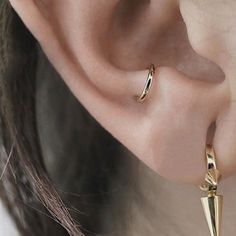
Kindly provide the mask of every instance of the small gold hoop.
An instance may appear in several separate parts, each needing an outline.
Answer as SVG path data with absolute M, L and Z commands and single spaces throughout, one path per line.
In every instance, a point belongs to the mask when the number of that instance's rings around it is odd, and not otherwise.
M 155 72 L 155 67 L 152 63 L 148 68 L 149 71 L 148 72 L 147 78 L 144 89 L 143 90 L 140 96 L 138 98 L 137 96 L 137 101 L 139 102 L 143 102 L 146 98 L 150 90 L 152 85 L 153 79 Z
M 220 179 L 221 175 L 216 165 L 216 159 L 215 152 L 212 146 L 213 145 L 207 145 L 206 148 L 205 152 L 207 164 L 207 172 L 205 178 L 205 182 L 203 185 L 199 186 L 201 190 L 206 191 L 215 191 L 217 190 L 217 186 Z

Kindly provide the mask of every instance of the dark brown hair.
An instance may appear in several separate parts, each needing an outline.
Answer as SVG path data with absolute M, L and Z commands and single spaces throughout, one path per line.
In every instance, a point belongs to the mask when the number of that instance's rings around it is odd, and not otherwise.
M 86 111 L 75 99 L 60 79 L 53 79 L 53 91 L 54 97 L 43 98 L 52 103 L 57 104 L 59 96 L 64 99 L 64 111 L 62 105 L 55 107 L 60 107 L 59 115 L 55 113 L 54 120 L 61 129 L 66 126 L 68 117 L 66 109 L 78 119 L 72 132 L 65 136 L 70 144 L 61 154 L 61 160 L 58 153 L 57 168 L 54 172 L 46 165 L 47 159 L 43 153 L 42 141 L 40 141 L 36 104 L 37 84 L 36 78 L 40 55 L 44 57 L 37 42 L 27 29 L 6 0 L 0 0 L 0 7 L 0 126 L 0 171 L 1 175 L 0 190 L 0 195 L 8 209 L 22 235 L 69 235 L 74 236 L 91 234 L 91 231 L 103 233 L 99 226 L 101 219 L 101 212 L 104 206 L 114 195 L 106 193 L 112 192 L 112 182 L 125 159 L 117 158 L 124 151 L 120 144 L 111 137 Z M 44 58 L 54 75 L 59 78 L 48 61 Z M 55 184 L 60 187 L 60 191 L 56 190 Z M 64 183 L 60 184 L 63 179 Z

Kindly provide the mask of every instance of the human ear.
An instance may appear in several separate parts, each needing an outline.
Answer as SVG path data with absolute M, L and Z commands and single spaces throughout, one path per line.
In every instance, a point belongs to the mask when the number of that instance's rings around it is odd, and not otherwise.
M 193 79 L 173 67 L 165 66 L 158 66 L 152 88 L 145 102 L 139 104 L 136 100 L 136 96 L 140 94 L 144 86 L 147 73 L 146 66 L 158 57 L 152 56 L 153 48 L 161 37 L 159 33 L 163 32 L 176 21 L 178 13 L 178 1 L 162 1 L 165 14 L 160 13 L 156 16 L 156 1 L 142 1 L 129 7 L 135 1 L 101 0 L 97 1 L 85 0 L 76 1 L 52 0 L 35 1 L 31 0 L 10 0 L 11 4 L 25 24 L 36 38 L 52 64 L 70 89 L 81 103 L 100 124 L 142 161 L 165 178 L 175 181 L 198 184 L 202 181 L 205 174 L 205 164 L 204 153 L 207 140 L 208 129 L 216 120 L 228 101 L 229 88 L 225 80 L 218 82 L 210 82 L 206 79 Z M 152 42 L 153 47 L 149 47 L 151 37 L 146 37 L 157 31 Z M 129 20 L 130 13 L 129 8 L 133 13 L 133 19 Z M 144 56 L 138 56 L 137 51 L 142 52 Z M 227 174 L 228 170 L 223 168 L 222 173 Z

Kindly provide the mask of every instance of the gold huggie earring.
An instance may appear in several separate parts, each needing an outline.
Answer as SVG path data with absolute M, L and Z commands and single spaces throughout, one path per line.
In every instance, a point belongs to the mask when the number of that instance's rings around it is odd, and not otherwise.
M 204 184 L 200 186 L 201 190 L 206 191 L 208 195 L 206 196 L 208 197 L 202 197 L 201 200 L 205 215 L 208 225 L 210 230 L 211 236 L 220 236 L 221 226 L 222 215 L 223 201 L 223 196 L 219 195 L 217 195 L 217 189 L 218 183 L 220 179 L 220 173 L 216 166 L 216 159 L 214 150 L 212 146 L 207 144 L 206 148 L 207 170 L 207 172 L 205 178 L 205 184 Z
M 139 102 L 143 102 L 146 98 L 151 88 L 153 79 L 155 72 L 155 67 L 152 63 L 148 68 L 149 69 L 148 73 L 147 78 L 144 89 L 143 89 L 142 93 L 138 98 L 137 96 L 137 101 Z

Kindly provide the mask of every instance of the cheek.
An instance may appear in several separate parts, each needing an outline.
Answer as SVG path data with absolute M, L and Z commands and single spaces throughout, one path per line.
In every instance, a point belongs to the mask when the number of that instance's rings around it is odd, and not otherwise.
M 222 67 L 226 67 L 230 60 L 232 59 L 231 50 L 236 47 L 236 32 L 234 29 L 236 25 L 236 4 L 231 1 L 215 1 L 214 4 L 210 1 L 205 3 L 189 0 L 180 0 L 180 7 L 181 13 L 186 24 L 187 29 L 190 42 L 195 51 L 199 54 L 209 59 L 222 66 Z M 234 41 L 234 46 L 232 45 Z
M 217 128 L 215 136 L 214 142 L 218 156 L 218 165 L 220 169 L 227 170 L 223 177 L 227 177 L 235 173 L 236 165 L 236 103 L 232 101 L 229 105 L 225 106 L 225 108 L 222 112 L 217 121 Z

